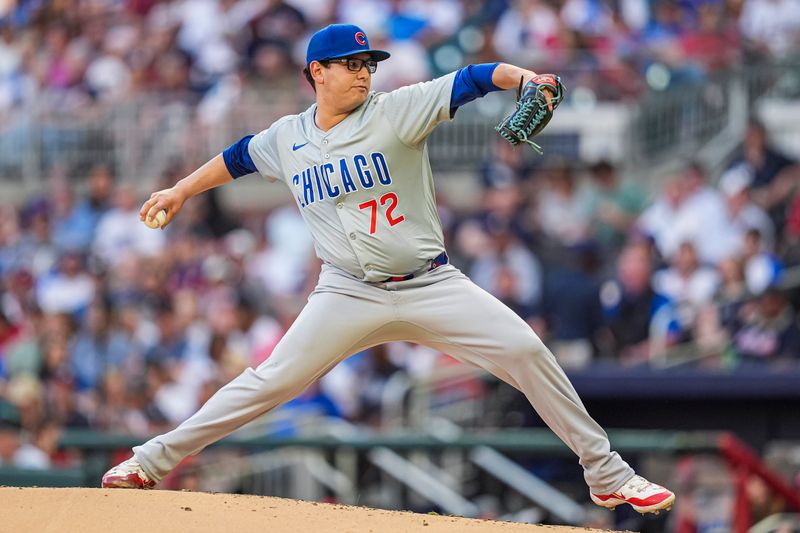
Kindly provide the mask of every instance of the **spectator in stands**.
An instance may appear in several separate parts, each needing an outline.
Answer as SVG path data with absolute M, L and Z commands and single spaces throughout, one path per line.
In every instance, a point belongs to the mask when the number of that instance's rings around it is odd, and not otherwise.
M 41 277 L 37 283 L 36 292 L 37 305 L 46 313 L 68 313 L 79 316 L 85 311 L 95 294 L 95 282 L 86 270 L 85 257 L 78 252 L 70 250 L 62 253 L 59 259 L 58 269 Z
M 111 31 L 105 33 L 101 31 L 100 35 L 105 35 L 103 41 L 97 44 L 94 57 L 89 61 L 84 74 L 87 88 L 92 97 L 102 101 L 115 102 L 119 101 L 129 94 L 132 88 L 133 75 L 129 66 L 126 62 L 126 54 L 134 38 L 134 30 L 116 27 Z
M 47 411 L 49 416 L 59 427 L 70 428 L 89 428 L 90 424 L 89 419 L 85 411 L 88 407 L 85 404 L 79 407 L 78 402 L 78 395 L 75 389 L 73 380 L 66 378 L 57 378 L 48 380 L 47 389 Z
M 19 325 L 12 323 L 8 317 L 3 312 L 0 308 L 0 359 L 3 359 L 5 352 L 10 345 L 17 339 L 21 332 Z
M 97 406 L 93 422 L 94 427 L 119 434 L 138 435 L 146 435 L 150 430 L 149 423 L 144 413 L 138 409 L 131 401 L 131 384 L 128 377 L 117 369 L 109 368 L 98 384 Z
M 82 216 L 82 212 L 77 209 L 72 191 L 66 183 L 56 183 L 53 188 L 51 195 L 53 222 L 53 239 L 58 248 L 84 251 L 90 247 L 94 232 L 94 221 L 88 217 Z
M 560 13 L 560 18 L 567 27 L 573 30 L 590 35 L 590 36 L 601 35 L 607 32 L 612 28 L 613 22 L 612 11 L 609 5 L 603 2 L 596 0 L 567 0 L 562 2 Z
M 680 47 L 684 60 L 688 62 L 690 67 L 698 69 L 704 75 L 710 74 L 733 65 L 740 59 L 738 34 L 733 27 L 724 27 L 724 3 L 713 0 L 702 0 L 697 3 L 697 24 L 683 31 L 680 40 Z
M 800 351 L 800 331 L 798 327 L 796 314 L 790 305 L 784 292 L 772 286 L 764 292 L 753 305 L 743 310 L 740 324 L 734 337 L 734 345 L 744 365 L 769 363 L 786 364 L 797 364 Z
M 548 3 L 541 0 L 514 0 L 507 11 L 502 14 L 494 31 L 493 42 L 495 48 L 503 60 L 520 64 L 547 64 L 549 52 L 558 47 L 558 38 L 561 24 L 558 15 Z
M 10 379 L 5 392 L 6 399 L 16 408 L 19 418 L 21 429 L 28 434 L 34 434 L 46 418 L 44 395 L 44 389 L 38 378 L 31 374 L 21 373 Z
M 701 265 L 696 249 L 692 242 L 686 241 L 679 246 L 678 252 L 674 255 L 667 268 L 660 270 L 653 274 L 653 287 L 657 293 L 662 294 L 672 302 L 677 308 L 680 325 L 683 331 L 691 331 L 694 327 L 697 316 L 701 309 L 710 303 L 719 286 L 719 276 L 715 269 Z
M 758 230 L 762 238 L 764 247 L 768 250 L 775 250 L 775 233 L 772 221 L 763 209 L 750 200 L 751 182 L 751 174 L 746 165 L 741 164 L 731 168 L 724 173 L 720 179 L 719 187 L 725 198 L 728 212 L 731 244 L 731 252 L 742 252 L 745 235 L 749 230 L 754 229 Z
M 342 418 L 342 413 L 334 400 L 321 388 L 319 379 L 311 384 L 299 395 L 279 407 L 280 412 L 291 413 L 285 418 L 270 425 L 270 434 L 282 436 L 299 435 L 303 430 L 302 423 L 312 423 L 323 424 L 328 418 Z M 371 406 L 362 414 L 368 419 L 375 418 L 379 424 L 380 407 Z M 359 387 L 359 392 L 363 394 L 368 392 L 364 389 Z M 379 384 L 374 388 L 381 388 Z M 380 394 L 380 389 L 376 392 Z
M 58 261 L 59 251 L 53 240 L 51 232 L 51 217 L 48 204 L 43 198 L 37 198 L 25 205 L 21 212 L 21 224 L 23 232 L 18 241 L 14 244 L 15 250 L 13 252 L 26 268 L 30 269 L 34 276 L 39 276 L 51 271 Z
M 603 284 L 600 291 L 600 300 L 603 307 L 606 329 L 604 343 L 604 353 L 618 357 L 622 364 L 633 364 L 645 361 L 650 357 L 650 337 L 653 319 L 658 315 L 664 334 L 674 339 L 679 332 L 670 301 L 663 295 L 657 293 L 651 282 L 652 272 L 650 249 L 646 244 L 631 244 L 622 250 L 618 260 L 617 278 Z
M 308 10 L 296 7 L 297 2 L 288 2 L 281 0 L 268 2 L 266 9 L 250 20 L 250 28 L 257 42 L 262 42 L 274 40 L 290 44 L 296 41 L 299 36 L 303 35 L 310 29 L 307 21 Z M 320 15 L 321 11 L 317 10 L 315 15 Z
M 358 415 L 359 420 L 371 425 L 380 426 L 381 416 L 385 388 L 391 377 L 402 369 L 392 360 L 388 345 L 380 345 L 365 351 L 360 357 L 359 364 L 359 375 L 357 388 L 361 409 Z
M 514 185 L 521 185 L 527 182 L 530 177 L 533 167 L 525 156 L 525 152 L 516 148 L 502 138 L 494 142 L 493 154 L 483 164 L 481 171 L 481 181 L 484 188 L 488 190 L 495 188 L 500 189 Z
M 190 345 L 185 330 L 178 322 L 171 299 L 167 296 L 162 298 L 156 308 L 156 320 L 157 332 L 145 354 L 145 359 L 149 362 L 158 362 L 162 364 L 174 363 L 183 360 L 189 353 Z
M 247 278 L 257 285 L 265 293 L 277 298 L 284 299 L 293 297 L 304 287 L 306 278 L 309 273 L 309 260 L 313 253 L 313 248 L 308 231 L 303 224 L 300 214 L 293 206 L 285 206 L 277 209 L 268 216 L 264 226 L 264 237 L 252 255 L 246 260 L 245 271 Z
M 792 0 L 744 0 L 739 22 L 742 33 L 748 40 L 749 46 L 760 55 L 771 55 L 777 58 L 783 58 L 797 49 L 797 45 L 800 40 L 800 17 L 796 3 Z
M 87 197 L 77 204 L 73 216 L 81 221 L 81 225 L 87 227 L 91 227 L 90 235 L 93 240 L 97 225 L 102 217 L 112 206 L 112 202 L 114 194 L 114 178 L 108 166 L 102 164 L 93 166 L 90 171 L 87 180 Z
M 12 342 L 6 348 L 3 363 L 3 370 L 6 378 L 10 379 L 19 374 L 29 374 L 36 375 L 40 372 L 43 358 L 42 350 L 47 321 L 58 320 L 55 316 L 45 316 L 37 306 L 25 309 L 24 321 L 21 325 L 20 332 Z
M 523 318 L 528 318 L 535 314 L 541 301 L 542 287 L 542 271 L 538 259 L 530 249 L 526 247 L 514 233 L 508 224 L 496 223 L 484 229 L 489 237 L 490 247 L 475 259 L 470 272 L 470 276 L 476 284 L 497 297 Z
M 530 242 L 532 230 L 526 207 L 532 194 L 532 189 L 536 187 L 535 180 L 529 179 L 531 169 L 524 159 L 524 151 L 516 150 L 507 143 L 503 141 L 506 146 L 496 145 L 494 161 L 486 163 L 481 174 L 482 192 L 480 210 L 474 217 L 480 224 L 482 229 L 490 232 L 507 228 L 523 241 Z
M 722 194 L 707 184 L 705 170 L 699 164 L 692 164 L 678 177 L 668 183 L 661 198 L 643 213 L 640 223 L 645 232 L 653 238 L 662 256 L 669 260 L 677 253 L 682 243 L 692 241 L 701 262 L 714 264 L 730 255 L 729 220 L 727 209 Z
M 708 183 L 708 177 L 704 168 L 699 163 L 694 163 L 682 174 L 681 184 L 684 199 L 674 221 L 673 232 L 675 236 L 675 242 L 679 247 L 686 241 L 693 241 L 699 261 L 713 265 L 729 255 L 728 235 L 729 219 L 723 195 Z
M 742 261 L 736 258 L 729 258 L 720 262 L 718 268 L 720 283 L 713 300 L 714 306 L 717 310 L 720 325 L 732 333 L 737 324 L 740 309 L 748 300 L 751 296 L 745 283 L 743 266 Z
M 788 209 L 786 224 L 783 230 L 783 235 L 781 236 L 780 251 L 782 258 L 786 261 L 787 265 L 795 265 L 800 264 L 800 194 L 795 194 Z
M 43 344 L 43 359 L 39 373 L 39 377 L 46 386 L 53 380 L 67 380 L 72 379 L 71 363 L 70 358 L 70 345 L 72 338 L 54 335 L 48 335 Z
M 18 426 L 7 420 L 0 419 L 0 466 L 14 466 L 16 462 L 16 455 L 20 446 L 19 439 L 20 439 Z
M 783 265 L 779 258 L 765 247 L 759 229 L 752 228 L 745 233 L 743 254 L 745 269 L 745 280 L 749 292 L 754 295 L 762 294 L 768 288 L 777 284 L 783 271 Z
M 91 389 L 98 387 L 103 376 L 108 372 L 115 369 L 122 369 L 128 359 L 135 356 L 133 345 L 123 330 L 119 329 L 114 323 L 110 302 L 100 298 L 96 298 L 89 307 L 83 327 L 76 337 L 72 346 L 70 357 L 72 368 L 78 388 L 82 390 Z
M 592 165 L 590 171 L 594 186 L 590 196 L 590 210 L 594 237 L 603 250 L 610 254 L 616 254 L 626 238 L 635 221 L 645 206 L 645 198 L 638 186 L 632 182 L 621 181 L 613 164 L 606 160 L 602 160 Z
M 32 435 L 24 441 L 16 452 L 14 458 L 14 466 L 25 469 L 44 470 L 51 468 L 52 464 L 51 458 L 57 449 L 60 430 L 54 422 L 49 420 L 44 420 Z
M 550 331 L 549 340 L 554 355 L 564 369 L 580 369 L 591 363 L 594 356 L 594 347 L 595 337 L 603 322 L 603 311 L 600 301 L 600 283 L 598 276 L 600 264 L 599 251 L 595 245 L 585 244 L 570 249 L 570 263 L 554 270 L 546 279 L 544 291 L 544 301 L 541 307 Z
M 115 207 L 102 216 L 98 225 L 93 247 L 93 251 L 108 265 L 115 266 L 129 254 L 133 253 L 147 257 L 159 255 L 165 244 L 165 234 L 161 231 L 154 231 L 140 222 L 138 198 L 130 185 L 117 187 Z
M 664 181 L 661 191 L 654 201 L 642 212 L 635 225 L 638 232 L 651 240 L 662 257 L 666 257 L 674 251 L 672 228 L 673 222 L 684 199 L 684 192 L 678 176 L 671 176 Z
M 794 162 L 774 148 L 768 142 L 767 132 L 763 124 L 755 120 L 751 120 L 746 131 L 743 146 L 740 155 L 733 164 L 733 166 L 744 164 L 750 171 L 752 178 L 752 197 L 754 201 L 768 211 L 775 227 L 779 228 L 784 226 L 787 206 L 791 194 L 794 188 L 795 176 L 798 170 Z
M 545 236 L 562 247 L 569 247 L 583 242 L 589 239 L 591 234 L 591 218 L 590 203 L 587 193 L 578 184 L 572 168 L 567 164 L 559 164 L 544 171 L 546 175 L 546 184 L 539 195 L 535 212 L 538 226 Z
M 254 367 L 267 359 L 285 332 L 278 322 L 268 314 L 259 312 L 259 308 L 250 296 L 240 293 L 237 304 L 237 335 L 241 336 L 248 349 L 247 364 Z

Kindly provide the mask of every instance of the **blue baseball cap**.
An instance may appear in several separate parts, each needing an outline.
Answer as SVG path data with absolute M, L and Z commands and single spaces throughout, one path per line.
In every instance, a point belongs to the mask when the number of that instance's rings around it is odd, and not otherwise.
M 318 31 L 312 36 L 307 49 L 306 66 L 310 65 L 311 62 L 348 56 L 360 53 L 369 53 L 374 61 L 382 61 L 389 58 L 390 54 L 386 51 L 370 49 L 369 42 L 364 31 L 357 26 L 350 24 L 332 24 Z

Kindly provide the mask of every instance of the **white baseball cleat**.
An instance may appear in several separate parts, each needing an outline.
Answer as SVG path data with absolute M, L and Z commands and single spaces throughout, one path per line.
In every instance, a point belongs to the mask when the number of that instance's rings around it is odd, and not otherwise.
M 108 470 L 104 475 L 102 479 L 102 488 L 127 488 L 150 489 L 156 485 L 156 481 L 151 480 L 144 472 L 140 464 L 136 461 L 135 456 Z
M 674 493 L 659 485 L 651 482 L 638 475 L 635 475 L 616 491 L 606 495 L 601 495 L 590 492 L 591 499 L 596 504 L 605 508 L 612 509 L 621 504 L 628 503 L 639 513 L 652 513 L 657 514 L 662 510 L 669 510 L 673 505 L 675 498 Z

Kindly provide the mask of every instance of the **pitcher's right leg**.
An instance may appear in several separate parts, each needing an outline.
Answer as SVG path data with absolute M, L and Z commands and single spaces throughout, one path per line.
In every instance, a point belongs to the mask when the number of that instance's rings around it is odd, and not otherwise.
M 159 481 L 185 457 L 196 453 L 250 421 L 292 398 L 346 357 L 391 337 L 388 333 L 393 318 L 391 305 L 384 302 L 385 292 L 371 287 L 365 294 L 343 294 L 332 292 L 315 293 L 268 359 L 255 370 L 249 368 L 213 395 L 198 412 L 170 432 L 156 437 L 142 445 L 134 448 L 134 464 L 122 464 L 108 472 L 102 485 L 128 487 L 132 484 L 141 488 Z M 145 480 L 140 484 L 133 478 L 134 474 Z M 132 480 L 126 478 L 125 472 L 129 472 Z

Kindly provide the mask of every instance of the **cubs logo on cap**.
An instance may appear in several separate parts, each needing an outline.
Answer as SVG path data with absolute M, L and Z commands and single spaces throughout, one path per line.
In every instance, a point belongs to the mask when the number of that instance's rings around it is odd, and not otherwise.
M 360 53 L 368 53 L 374 61 L 382 61 L 391 57 L 388 52 L 381 50 L 374 50 L 370 48 L 368 39 L 364 31 L 357 26 L 350 24 L 332 24 L 318 31 L 312 36 L 307 49 L 306 66 L 310 65 L 311 62 L 348 56 Z

